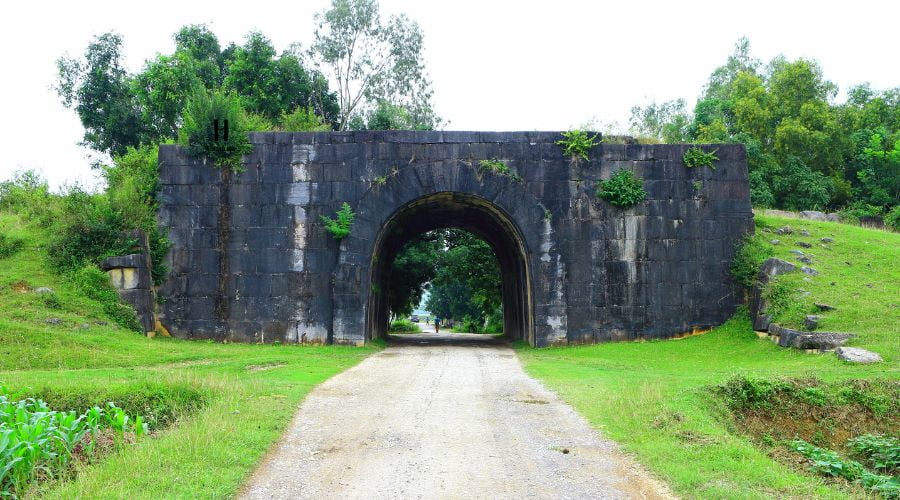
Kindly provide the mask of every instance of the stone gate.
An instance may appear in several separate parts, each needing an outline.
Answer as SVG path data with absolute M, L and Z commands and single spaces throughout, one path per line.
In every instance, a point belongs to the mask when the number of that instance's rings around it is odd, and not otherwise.
M 389 318 L 383 294 L 390 282 L 390 264 L 404 243 L 421 232 L 442 227 L 461 227 L 482 236 L 494 250 L 501 266 L 505 332 L 536 346 L 674 337 L 715 326 L 731 316 L 743 295 L 728 273 L 737 243 L 753 229 L 744 146 L 730 143 L 703 147 L 718 150 L 715 168 L 687 168 L 681 160 L 689 145 L 600 144 L 591 151 L 589 160 L 573 161 L 555 143 L 562 135 L 550 132 L 367 131 L 316 133 L 250 133 L 253 151 L 242 159 L 244 171 L 229 175 L 173 144 L 160 147 L 159 221 L 170 230 L 169 277 L 160 290 L 160 321 L 174 336 L 235 341 L 360 344 L 385 334 Z M 623 167 L 642 177 L 648 198 L 631 209 L 617 209 L 596 196 L 596 183 Z M 326 232 L 319 216 L 332 216 L 347 201 L 357 214 L 350 236 L 337 242 Z M 479 160 L 497 159 L 509 166 L 514 176 L 479 168 Z

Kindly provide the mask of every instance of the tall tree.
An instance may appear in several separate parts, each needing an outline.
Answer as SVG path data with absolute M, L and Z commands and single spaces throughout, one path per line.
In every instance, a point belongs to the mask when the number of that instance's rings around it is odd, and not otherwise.
M 431 85 L 425 73 L 423 54 L 423 36 L 419 25 L 404 15 L 391 16 L 385 24 L 381 19 L 377 0 L 332 0 L 330 8 L 316 15 L 317 26 L 310 54 L 319 66 L 325 68 L 337 84 L 340 109 L 338 128 L 343 131 L 349 128 L 351 119 L 355 113 L 372 109 L 381 101 L 400 106 L 410 111 L 417 128 L 433 128 L 439 121 L 432 108 L 430 101 L 432 96 Z

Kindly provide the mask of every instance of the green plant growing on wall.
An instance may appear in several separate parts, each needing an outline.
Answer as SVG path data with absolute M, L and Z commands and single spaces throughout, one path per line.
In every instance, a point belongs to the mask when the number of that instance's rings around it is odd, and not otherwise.
M 344 202 L 340 210 L 336 211 L 336 217 L 332 218 L 322 215 L 321 219 L 325 225 L 325 229 L 331 234 L 334 239 L 340 240 L 346 237 L 350 234 L 351 226 L 354 220 L 355 215 L 349 203 Z
M 569 156 L 574 160 L 582 159 L 589 160 L 588 151 L 598 144 L 597 140 L 598 134 L 590 136 L 584 131 L 576 129 L 562 133 L 564 139 L 555 142 L 562 147 L 565 155 Z
M 706 166 L 714 170 L 716 170 L 714 163 L 720 159 L 716 155 L 717 149 L 707 153 L 698 147 L 692 147 L 685 152 L 682 158 L 685 166 L 690 168 Z
M 622 208 L 629 208 L 644 200 L 647 194 L 643 187 L 642 178 L 636 177 L 630 170 L 624 169 L 619 169 L 614 173 L 610 179 L 597 182 L 597 196 L 615 206 Z
M 387 181 L 387 177 L 385 176 L 377 176 L 374 180 L 374 181 L 376 185 L 381 186 L 385 185 Z
M 504 163 L 496 158 L 491 158 L 493 159 L 479 161 L 479 167 L 483 170 L 488 170 L 501 175 L 508 177 L 517 182 L 521 182 L 521 177 L 516 174 Z
M 253 150 L 247 136 L 247 118 L 235 93 L 228 93 L 218 90 L 208 91 L 201 88 L 193 94 L 186 104 L 183 119 L 184 123 L 179 135 L 179 142 L 187 147 L 190 153 L 195 156 L 204 156 L 210 160 L 218 167 L 239 172 L 241 156 Z M 229 121 L 226 135 L 225 120 Z M 218 122 L 218 134 L 216 127 Z

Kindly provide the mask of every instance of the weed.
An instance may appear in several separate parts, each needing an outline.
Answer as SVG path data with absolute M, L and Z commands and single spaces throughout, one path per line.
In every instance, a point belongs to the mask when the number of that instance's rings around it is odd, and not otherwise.
M 891 473 L 896 473 L 900 467 L 900 440 L 895 437 L 876 434 L 865 434 L 852 439 L 848 442 L 848 446 L 852 449 L 855 454 L 872 466 L 875 470 L 882 470 Z
M 615 206 L 623 208 L 627 208 L 633 206 L 646 198 L 647 194 L 643 187 L 642 179 L 635 176 L 630 170 L 624 169 L 618 169 L 609 180 L 602 181 L 598 181 L 597 186 L 597 196 Z
M 325 229 L 331 234 L 334 239 L 339 240 L 349 236 L 355 216 L 351 206 L 345 201 L 340 210 L 338 210 L 334 219 L 323 215 L 321 219 L 325 225 Z
M 0 259 L 9 258 L 18 252 L 24 244 L 24 241 L 18 238 L 14 238 L 0 232 Z
M 410 321 L 403 319 L 391 321 L 390 328 L 390 332 L 397 332 L 418 333 L 420 330 L 418 326 Z
M 62 303 L 59 298 L 56 294 L 51 292 L 41 294 L 42 301 L 44 302 L 45 306 L 51 309 L 57 310 L 62 309 Z
M 586 131 L 576 129 L 562 133 L 564 139 L 555 142 L 562 147 L 565 155 L 570 157 L 574 160 L 582 159 L 589 160 L 588 151 L 598 144 L 596 140 L 599 134 L 595 134 L 590 137 Z
M 703 186 L 703 185 L 702 181 L 698 180 L 692 182 L 692 186 L 693 190 L 698 192 L 702 190 Z
M 731 273 L 735 280 L 745 287 L 749 288 L 755 284 L 761 266 L 764 261 L 774 255 L 774 249 L 760 238 L 749 235 L 741 242 L 737 246 L 731 268 Z
M 135 332 L 140 332 L 141 328 L 134 309 L 130 305 L 122 303 L 111 283 L 109 276 L 105 272 L 94 266 L 89 264 L 70 274 L 71 280 L 79 290 L 85 296 L 100 303 L 108 317 L 122 327 Z
M 716 169 L 714 163 L 720 159 L 716 155 L 717 149 L 710 152 L 706 152 L 702 149 L 698 147 L 694 147 L 687 150 L 683 155 L 682 159 L 686 167 L 692 168 L 697 167 L 708 167 L 715 171 Z
M 374 181 L 376 185 L 381 186 L 385 185 L 387 181 L 387 177 L 385 176 L 377 176 Z
M 864 488 L 877 492 L 887 498 L 900 498 L 900 478 L 871 473 L 863 465 L 855 461 L 844 459 L 838 454 L 830 450 L 818 447 L 799 439 L 788 443 L 789 448 L 810 460 L 812 470 L 822 475 L 843 478 L 858 483 Z

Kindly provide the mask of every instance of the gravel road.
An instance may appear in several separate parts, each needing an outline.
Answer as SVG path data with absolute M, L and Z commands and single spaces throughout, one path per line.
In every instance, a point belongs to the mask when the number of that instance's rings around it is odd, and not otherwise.
M 392 346 L 320 385 L 307 396 L 283 437 L 251 477 L 239 496 L 247 499 L 278 498 L 671 498 L 665 486 L 649 477 L 613 443 L 599 436 L 582 417 L 524 372 L 513 350 L 482 335 L 406 335 L 404 344 Z

